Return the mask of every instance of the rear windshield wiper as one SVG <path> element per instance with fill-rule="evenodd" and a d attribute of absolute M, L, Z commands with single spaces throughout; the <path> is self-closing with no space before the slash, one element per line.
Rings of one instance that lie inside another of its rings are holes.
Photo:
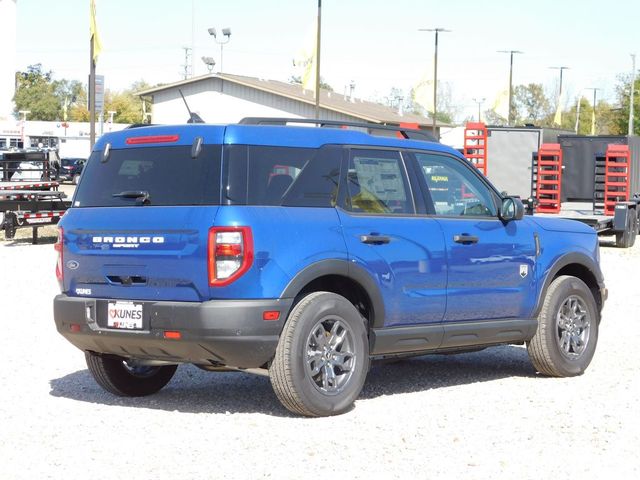
<path fill-rule="evenodd" d="M 112 194 L 112 197 L 121 198 L 125 198 L 136 199 L 136 204 L 142 205 L 145 204 L 150 203 L 150 197 L 148 191 L 122 191 L 124 192 L 116 193 Z"/>

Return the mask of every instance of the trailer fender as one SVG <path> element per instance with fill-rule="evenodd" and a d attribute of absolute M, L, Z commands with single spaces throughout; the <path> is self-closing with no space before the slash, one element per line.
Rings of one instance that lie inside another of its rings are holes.
<path fill-rule="evenodd" d="M 635 220 L 636 214 L 636 202 L 620 202 L 615 205 L 613 223 L 613 232 L 624 232 L 629 228 L 633 228 L 636 224 Z"/>

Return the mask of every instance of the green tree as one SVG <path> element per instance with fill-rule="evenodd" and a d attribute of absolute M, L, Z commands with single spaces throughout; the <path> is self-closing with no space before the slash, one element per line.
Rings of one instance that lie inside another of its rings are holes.
<path fill-rule="evenodd" d="M 333 87 L 324 81 L 324 80 L 321 76 L 320 81 L 320 89 L 332 92 L 334 91 Z M 302 77 L 300 76 L 294 76 L 296 75 L 289 77 L 289 83 L 293 84 L 297 84 L 301 85 L 302 83 Z"/>
<path fill-rule="evenodd" d="M 619 134 L 628 134 L 631 82 L 631 74 L 618 76 L 618 83 L 616 86 L 616 97 L 619 108 L 614 114 L 612 120 Z M 640 75 L 635 78 L 634 99 L 634 120 L 633 131 L 635 135 L 640 134 Z"/>
<path fill-rule="evenodd" d="M 59 120 L 61 117 L 62 105 L 59 98 L 56 94 L 56 83 L 52 79 L 52 71 L 44 71 L 41 64 L 29 65 L 25 72 L 19 72 L 16 74 L 17 86 L 14 98 L 16 116 L 20 110 L 30 110 L 29 119 L 34 120 Z"/>
<path fill-rule="evenodd" d="M 527 85 L 519 85 L 514 88 L 513 93 L 512 107 L 515 112 L 515 124 L 522 124 L 528 123 L 543 126 L 550 126 L 550 120 L 552 123 L 553 113 L 552 103 L 545 93 L 542 84 L 531 83 Z"/>

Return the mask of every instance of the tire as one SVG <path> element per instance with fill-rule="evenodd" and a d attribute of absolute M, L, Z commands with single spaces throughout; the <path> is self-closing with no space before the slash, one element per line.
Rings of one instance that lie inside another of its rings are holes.
<path fill-rule="evenodd" d="M 98 384 L 107 391 L 118 396 L 134 397 L 150 395 L 159 391 L 170 381 L 177 369 L 177 365 L 149 366 L 133 366 L 123 358 L 114 356 L 104 356 L 89 352 L 84 352 L 89 370 Z"/>
<path fill-rule="evenodd" d="M 581 375 L 586 370 L 594 355 L 598 338 L 599 312 L 593 294 L 582 280 L 571 276 L 561 276 L 553 280 L 547 291 L 542 308 L 538 317 L 538 328 L 536 334 L 527 344 L 528 353 L 535 369 L 542 374 L 555 377 L 567 377 Z"/>
<path fill-rule="evenodd" d="M 294 413 L 312 417 L 336 415 L 348 411 L 360 393 L 369 367 L 369 348 L 366 321 L 349 301 L 340 295 L 327 292 L 314 292 L 304 297 L 292 310 L 283 329 L 269 373 L 272 386 L 276 395 L 284 407 Z"/>
<path fill-rule="evenodd" d="M 627 218 L 627 222 L 625 226 L 625 230 L 622 232 L 616 232 L 616 246 L 620 248 L 628 248 L 632 247 L 635 243 L 636 238 L 638 231 L 638 221 L 635 210 L 631 209 Z"/>

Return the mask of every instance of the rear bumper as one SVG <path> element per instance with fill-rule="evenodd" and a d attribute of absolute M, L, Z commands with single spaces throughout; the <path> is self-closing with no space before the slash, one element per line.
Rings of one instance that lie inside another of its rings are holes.
<path fill-rule="evenodd" d="M 117 330 L 106 327 L 107 299 L 69 297 L 65 295 L 57 295 L 54 300 L 54 318 L 58 332 L 79 349 L 99 353 L 119 355 L 128 358 L 159 360 L 168 362 L 222 365 L 245 368 L 255 368 L 263 365 L 273 358 L 282 328 L 293 299 L 243 300 L 219 300 L 204 302 L 166 302 L 140 301 L 143 305 L 143 330 Z M 280 311 L 279 319 L 275 321 L 263 321 L 263 311 Z M 180 339 L 165 339 L 165 331 L 180 331 Z"/>

